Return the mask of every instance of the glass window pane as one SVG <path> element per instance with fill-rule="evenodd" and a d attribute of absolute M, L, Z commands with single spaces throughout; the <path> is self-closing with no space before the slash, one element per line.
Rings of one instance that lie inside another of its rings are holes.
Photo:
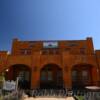
<path fill-rule="evenodd" d="M 72 77 L 73 81 L 77 80 L 78 75 L 76 70 L 75 70 L 73 71 L 72 72 Z"/>
<path fill-rule="evenodd" d="M 62 71 L 58 71 L 57 74 L 58 79 L 60 77 L 62 77 Z"/>
<path fill-rule="evenodd" d="M 84 80 L 88 80 L 88 71 L 87 70 L 83 70 L 82 73 L 82 79 Z"/>
<path fill-rule="evenodd" d="M 52 72 L 50 71 L 48 71 L 48 80 L 52 80 Z"/>
<path fill-rule="evenodd" d="M 41 73 L 41 80 L 46 80 L 46 73 L 47 72 L 43 71 Z"/>

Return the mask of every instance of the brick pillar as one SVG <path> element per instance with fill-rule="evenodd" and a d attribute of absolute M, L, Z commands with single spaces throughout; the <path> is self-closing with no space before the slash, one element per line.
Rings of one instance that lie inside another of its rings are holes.
<path fill-rule="evenodd" d="M 65 88 L 71 89 L 72 87 L 71 72 L 72 71 L 68 68 L 63 70 L 63 74 L 64 84 Z"/>
<path fill-rule="evenodd" d="M 92 70 L 92 77 L 93 85 L 99 85 L 99 71 L 98 73 L 99 70 L 95 67 L 93 67 Z"/>
<path fill-rule="evenodd" d="M 32 71 L 31 78 L 31 89 L 34 89 L 39 87 L 40 75 L 40 71 L 39 70 L 34 68 Z"/>

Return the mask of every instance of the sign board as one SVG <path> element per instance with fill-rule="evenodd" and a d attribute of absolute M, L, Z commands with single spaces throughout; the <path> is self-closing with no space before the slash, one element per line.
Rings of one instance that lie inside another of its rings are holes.
<path fill-rule="evenodd" d="M 5 81 L 3 85 L 3 90 L 11 91 L 16 89 L 16 83 L 13 81 L 9 82 L 11 81 Z"/>
<path fill-rule="evenodd" d="M 47 41 L 43 42 L 43 47 L 46 48 L 57 48 L 58 46 L 58 42 L 56 41 Z"/>

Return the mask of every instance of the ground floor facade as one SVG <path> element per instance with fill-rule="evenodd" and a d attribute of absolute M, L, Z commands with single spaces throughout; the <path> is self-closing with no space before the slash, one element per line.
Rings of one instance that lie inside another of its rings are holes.
<path fill-rule="evenodd" d="M 31 89 L 35 89 L 35 88 L 84 88 L 85 86 L 89 86 L 89 85 L 98 85 L 98 82 L 99 82 L 99 77 L 98 76 L 99 73 L 98 73 L 98 70 L 97 69 L 98 67 L 97 67 L 97 64 L 93 62 L 92 62 L 92 64 L 89 63 L 77 63 L 77 64 L 73 65 L 71 63 L 67 65 L 66 64 L 60 64 L 56 62 L 56 60 L 53 60 L 51 61 L 50 60 L 48 61 L 49 62 L 44 64 L 42 63 L 42 64 L 40 63 L 39 62 L 37 63 L 38 65 L 35 66 L 32 66 L 32 65 L 35 65 L 32 63 L 31 66 L 27 64 L 26 65 L 27 61 L 26 62 L 24 62 L 24 64 L 23 63 L 21 63 L 21 60 L 15 60 L 15 61 L 12 59 L 12 60 L 8 61 L 8 64 L 7 65 L 10 65 L 9 66 L 5 68 L 5 70 L 3 71 L 6 79 L 6 80 L 17 80 L 17 78 L 19 78 L 19 81 L 24 81 L 21 84 L 22 87 L 24 87 L 24 88 L 31 88 Z M 16 61 L 20 63 L 15 63 Z M 70 62 L 73 62 L 73 61 L 70 61 Z M 15 63 L 15 64 L 12 64 L 12 63 Z M 10 61 L 12 61 L 12 63 Z"/>

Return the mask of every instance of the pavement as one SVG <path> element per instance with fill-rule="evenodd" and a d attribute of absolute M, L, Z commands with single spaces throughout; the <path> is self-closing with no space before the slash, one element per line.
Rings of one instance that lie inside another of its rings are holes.
<path fill-rule="evenodd" d="M 23 100 L 76 100 L 72 97 L 62 98 L 54 98 L 52 97 L 50 98 L 51 97 L 47 98 L 48 97 L 42 98 L 35 98 L 31 97 L 27 97 L 25 98 L 20 99 Z"/>

